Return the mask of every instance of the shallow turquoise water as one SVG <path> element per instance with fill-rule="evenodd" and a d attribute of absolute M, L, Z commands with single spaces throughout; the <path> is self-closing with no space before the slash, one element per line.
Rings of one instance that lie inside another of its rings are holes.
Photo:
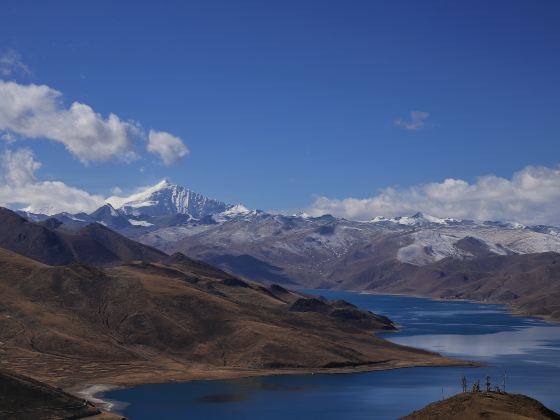
<path fill-rule="evenodd" d="M 486 305 L 464 302 L 449 302 L 407 297 L 311 290 L 307 293 L 320 294 L 328 298 L 342 298 L 375 312 L 385 314 L 401 326 L 400 332 L 383 334 L 386 338 L 396 342 L 437 351 L 446 355 L 487 362 L 492 366 L 480 368 L 415 368 L 356 374 L 281 376 L 222 381 L 198 381 L 170 384 L 148 385 L 106 393 L 105 398 L 127 403 L 121 412 L 132 419 L 324 419 L 396 419 L 433 401 L 460 391 L 460 378 L 465 374 L 470 381 L 478 379 L 483 383 L 487 373 L 500 386 L 505 371 L 507 391 L 527 394 L 538 399 L 550 408 L 560 412 L 560 325 L 549 324 L 532 318 L 510 316 L 501 305 Z"/>

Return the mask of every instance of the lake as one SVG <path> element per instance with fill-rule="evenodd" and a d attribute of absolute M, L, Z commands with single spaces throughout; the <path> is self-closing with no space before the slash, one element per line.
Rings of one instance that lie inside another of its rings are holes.
<path fill-rule="evenodd" d="M 483 385 L 486 374 L 491 376 L 493 384 L 501 386 L 505 374 L 507 391 L 526 394 L 539 400 L 551 409 L 560 413 L 560 326 L 531 318 L 512 316 L 500 305 L 489 305 L 455 301 L 438 301 L 419 298 L 321 290 L 303 290 L 308 293 L 319 294 L 331 299 L 344 299 L 366 309 L 389 316 L 400 328 L 399 332 L 384 333 L 379 335 L 398 343 L 433 350 L 445 355 L 489 363 L 489 367 L 412 368 L 368 373 L 283 376 L 276 376 L 220 381 L 195 381 L 182 383 L 147 385 L 105 393 L 104 398 L 127 404 L 120 412 L 132 419 L 285 419 L 395 419 L 421 408 L 428 403 L 459 392 L 461 379 L 464 374 L 471 383 L 478 378 Z"/>

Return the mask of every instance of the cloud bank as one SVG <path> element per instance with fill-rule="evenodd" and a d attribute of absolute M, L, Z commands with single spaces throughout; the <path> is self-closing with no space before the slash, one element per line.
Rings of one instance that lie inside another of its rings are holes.
<path fill-rule="evenodd" d="M 74 101 L 68 108 L 63 104 L 61 92 L 44 85 L 24 85 L 9 81 L 0 81 L 0 130 L 14 138 L 18 136 L 31 139 L 47 139 L 61 143 L 84 164 L 106 161 L 116 158 L 125 161 L 130 161 L 139 157 L 135 147 L 136 140 L 144 139 L 146 135 L 139 124 L 131 121 L 124 121 L 114 114 L 110 114 L 105 118 L 88 105 Z M 150 131 L 146 147 L 148 151 L 158 153 L 167 165 L 188 154 L 188 150 L 180 138 L 167 133 Z"/>
<path fill-rule="evenodd" d="M 46 138 L 64 144 L 67 150 L 74 155 L 83 163 L 108 160 L 115 157 L 130 161 L 136 156 L 133 150 L 133 137 L 140 134 L 139 130 L 133 123 L 122 121 L 115 115 L 111 114 L 105 119 L 93 110 L 90 106 L 77 102 L 72 103 L 68 109 L 63 106 L 61 93 L 44 85 L 21 85 L 14 82 L 0 82 L 0 130 L 6 130 L 20 136 L 33 139 Z"/>
<path fill-rule="evenodd" d="M 38 181 L 34 173 L 42 166 L 35 159 L 33 153 L 30 149 L 24 148 L 16 151 L 6 150 L 0 157 L 0 206 L 8 207 L 12 204 L 22 204 L 27 206 L 25 210 L 35 213 L 41 213 L 50 215 L 65 211 L 73 213 L 85 211 L 90 212 L 102 205 L 104 201 L 104 197 L 97 195 L 92 195 L 80 189 L 68 186 L 62 182 L 56 181 Z"/>
<path fill-rule="evenodd" d="M 503 220 L 516 221 L 526 224 L 541 224 L 560 225 L 560 167 L 552 168 L 540 166 L 528 166 L 512 175 L 510 179 L 489 175 L 480 177 L 473 183 L 458 179 L 449 178 L 444 181 L 419 185 L 404 189 L 387 188 L 380 191 L 377 195 L 362 199 L 355 198 L 335 199 L 324 197 L 316 198 L 306 213 L 315 216 L 329 214 L 355 220 L 368 220 L 376 216 L 392 217 L 402 215 L 409 215 L 418 211 L 439 217 L 447 217 L 480 220 Z"/>

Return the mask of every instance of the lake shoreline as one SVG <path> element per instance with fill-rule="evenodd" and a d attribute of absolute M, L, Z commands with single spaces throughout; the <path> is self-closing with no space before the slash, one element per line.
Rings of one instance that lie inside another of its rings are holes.
<path fill-rule="evenodd" d="M 483 301 L 473 299 L 455 298 L 445 298 L 419 294 L 414 294 L 390 292 L 382 292 L 363 290 L 349 290 L 327 289 L 321 289 L 326 290 L 342 292 L 348 292 L 381 296 L 410 297 L 415 298 L 428 299 L 440 302 L 463 302 L 486 305 L 502 305 L 508 313 L 514 316 L 518 317 L 533 318 L 553 324 L 560 324 L 560 320 L 547 315 L 540 315 L 514 308 L 510 303 L 489 300 Z"/>
<path fill-rule="evenodd" d="M 402 369 L 425 367 L 439 367 L 443 368 L 456 367 L 480 367 L 485 365 L 481 362 L 469 361 L 439 357 L 434 362 L 413 364 L 407 363 L 378 366 L 371 365 L 366 367 L 306 369 L 305 370 L 291 369 L 281 370 L 277 369 L 263 370 L 253 370 L 249 371 L 245 369 L 225 370 L 187 372 L 177 375 L 160 376 L 156 379 L 153 375 L 145 376 L 144 380 L 138 380 L 126 377 L 118 378 L 113 381 L 104 379 L 98 383 L 77 384 L 65 390 L 72 394 L 88 400 L 92 402 L 105 411 L 118 413 L 123 404 L 119 401 L 103 399 L 105 393 L 117 390 L 129 389 L 143 385 L 182 383 L 197 381 L 218 381 L 260 377 L 290 376 L 299 375 L 344 375 L 356 373 L 381 372 Z"/>

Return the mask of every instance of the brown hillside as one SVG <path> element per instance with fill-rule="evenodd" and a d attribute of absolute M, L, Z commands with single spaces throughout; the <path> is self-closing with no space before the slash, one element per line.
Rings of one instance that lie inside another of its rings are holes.
<path fill-rule="evenodd" d="M 500 420 L 525 420 L 534 419 L 538 420 L 553 419 L 560 419 L 560 415 L 546 408 L 538 401 L 523 395 L 496 393 L 475 392 L 475 393 L 468 392 L 456 395 L 448 399 L 430 404 L 421 410 L 402 418 L 408 420 L 472 420 L 477 419 Z"/>
<path fill-rule="evenodd" d="M 40 262 L 51 265 L 65 265 L 77 262 L 97 266 L 109 265 L 131 260 L 161 261 L 168 257 L 165 253 L 145 245 L 133 241 L 99 224 L 91 224 L 76 232 L 71 232 L 58 229 L 59 225 L 52 218 L 45 223 L 37 223 L 26 220 L 10 210 L 0 207 L 0 247 L 7 249 Z"/>
<path fill-rule="evenodd" d="M 5 366 L 51 383 L 66 385 L 89 383 L 108 383 L 125 384 L 202 377 L 222 377 L 280 372 L 351 370 L 368 370 L 407 366 L 455 364 L 432 353 L 392 344 L 371 334 L 370 327 L 387 328 L 393 326 L 388 319 L 365 313 L 339 303 L 326 302 L 327 310 L 294 310 L 293 304 L 304 297 L 277 286 L 268 287 L 243 281 L 206 265 L 175 256 L 173 265 L 136 263 L 110 268 L 95 268 L 83 265 L 56 267 L 47 266 L 5 250 L 0 250 L 0 359 Z M 353 315 L 339 317 L 335 315 L 340 309 Z"/>
<path fill-rule="evenodd" d="M 435 263 L 423 266 L 415 266 L 398 262 L 393 262 L 365 269 L 337 287 L 373 291 L 383 293 L 398 293 L 448 299 L 464 299 L 508 304 L 513 310 L 526 314 L 540 316 L 555 320 L 560 320 L 560 254 L 552 252 L 533 254 L 498 256 L 496 255 L 464 260 L 448 258 Z"/>
<path fill-rule="evenodd" d="M 92 405 L 63 391 L 32 379 L 0 368 L 0 418 L 6 420 L 45 420 L 90 418 L 94 419 L 101 418 L 108 420 L 121 418 L 121 417 L 104 413 Z"/>

